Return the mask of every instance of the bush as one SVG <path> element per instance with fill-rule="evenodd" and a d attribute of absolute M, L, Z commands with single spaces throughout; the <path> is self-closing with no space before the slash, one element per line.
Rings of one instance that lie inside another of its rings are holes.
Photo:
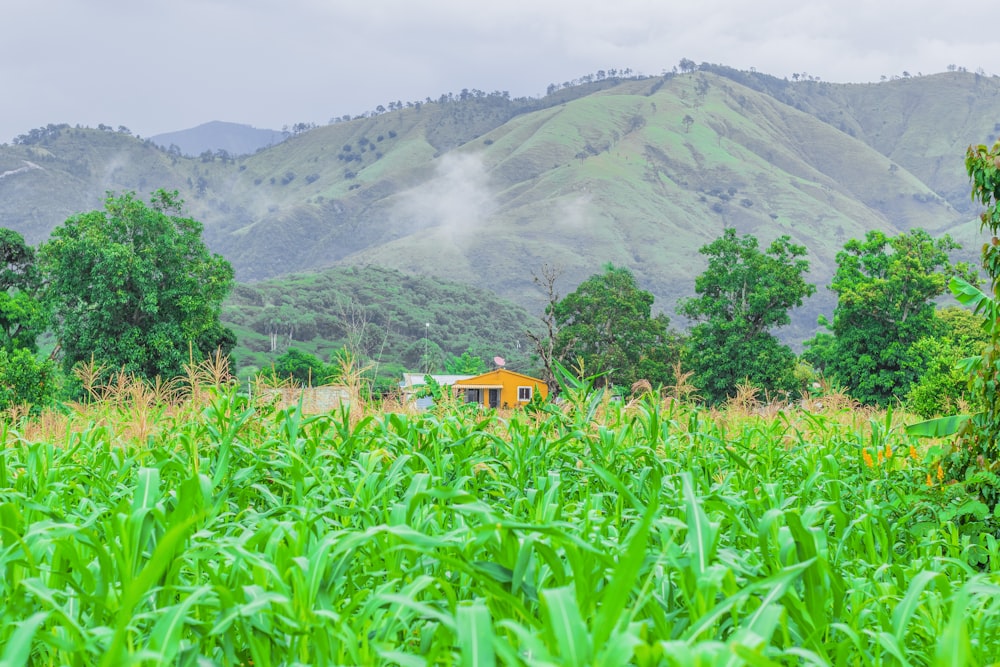
<path fill-rule="evenodd" d="M 16 349 L 12 351 L 0 348 L 0 411 L 21 405 L 28 405 L 34 413 L 51 403 L 59 387 L 58 376 L 54 363 L 49 360 L 38 360 L 32 352 L 27 349 Z"/>

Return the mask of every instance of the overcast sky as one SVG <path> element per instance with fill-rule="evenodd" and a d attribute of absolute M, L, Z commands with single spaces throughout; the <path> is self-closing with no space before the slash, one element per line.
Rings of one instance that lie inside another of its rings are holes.
<path fill-rule="evenodd" d="M 503 0 L 485 3 L 478 0 L 0 0 L 0 143 L 47 123 L 124 126 L 144 137 L 220 119 L 274 129 L 300 122 L 327 123 L 333 116 L 354 115 L 394 100 L 411 101 L 468 88 L 509 91 L 513 96 L 541 96 L 549 83 L 559 83 L 602 69 L 627 67 L 645 75 L 670 70 L 682 57 L 784 76 L 800 71 L 834 82 L 877 81 L 883 75 L 943 72 L 949 64 L 1000 74 L 1000 6 L 992 3 L 864 0 L 613 0 Z"/>

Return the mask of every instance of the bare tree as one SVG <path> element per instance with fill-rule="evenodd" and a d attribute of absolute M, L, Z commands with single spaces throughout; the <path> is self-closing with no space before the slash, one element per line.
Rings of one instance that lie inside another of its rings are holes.
<path fill-rule="evenodd" d="M 551 394 L 557 391 L 558 387 L 553 370 L 553 362 L 557 360 L 555 356 L 556 342 L 558 330 L 555 318 L 555 306 L 561 300 L 555 286 L 563 271 L 562 267 L 543 264 L 540 274 L 533 274 L 533 282 L 546 292 L 547 304 L 541 320 L 546 330 L 539 334 L 530 330 L 526 330 L 526 335 L 533 345 L 543 364 L 543 379 L 546 383 Z"/>

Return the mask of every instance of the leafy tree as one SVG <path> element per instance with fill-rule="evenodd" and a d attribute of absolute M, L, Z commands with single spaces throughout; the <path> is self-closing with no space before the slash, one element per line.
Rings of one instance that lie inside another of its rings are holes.
<path fill-rule="evenodd" d="M 980 353 L 989 338 L 983 327 L 984 319 L 968 310 L 953 306 L 936 311 L 939 334 L 925 337 L 916 342 L 911 349 L 913 362 L 919 369 L 918 380 L 912 384 L 906 399 L 907 407 L 914 412 L 925 417 L 955 412 L 963 402 L 968 403 L 968 377 L 959 366 L 961 360 L 972 357 Z"/>
<path fill-rule="evenodd" d="M 335 369 L 325 364 L 314 355 L 295 348 L 290 348 L 276 359 L 272 368 L 273 376 L 279 379 L 291 379 L 303 386 L 314 386 L 324 384 L 330 376 L 335 375 Z"/>
<path fill-rule="evenodd" d="M 55 330 L 63 351 L 65 369 L 92 358 L 110 370 L 120 369 L 147 378 L 180 374 L 191 352 L 198 359 L 220 348 L 227 354 L 234 338 L 219 323 L 220 308 L 233 283 L 233 269 L 221 256 L 210 254 L 201 238 L 202 224 L 181 214 L 181 203 L 176 194 L 158 190 L 148 206 L 130 192 L 116 197 L 108 193 L 104 209 L 71 216 L 39 250 L 39 263 L 48 281 L 46 295 L 53 308 Z"/>
<path fill-rule="evenodd" d="M 449 374 L 461 374 L 478 375 L 484 373 L 488 370 L 486 364 L 481 357 L 472 354 L 470 350 L 466 350 L 461 356 L 456 356 L 452 355 L 445 363 L 445 371 Z"/>
<path fill-rule="evenodd" d="M 639 288 L 630 270 L 607 264 L 602 274 L 595 274 L 579 285 L 576 290 L 551 307 L 557 329 L 555 348 L 556 357 L 569 363 L 580 362 L 588 375 L 604 373 L 603 383 L 629 386 L 641 378 L 655 385 L 668 383 L 672 377 L 669 366 L 676 348 L 676 337 L 668 330 L 669 320 L 665 314 L 651 315 L 653 295 Z"/>
<path fill-rule="evenodd" d="M 795 388 L 795 355 L 770 333 L 771 329 L 790 323 L 789 310 L 800 305 L 816 289 L 803 278 L 809 267 L 805 247 L 792 244 L 786 235 L 776 239 L 764 253 L 758 249 L 758 240 L 749 234 L 738 238 L 735 229 L 724 230 L 724 235 L 699 250 L 709 258 L 707 269 L 695 281 L 695 292 L 700 296 L 682 301 L 678 309 L 681 314 L 699 323 L 691 329 L 685 355 L 687 368 L 695 373 L 693 380 L 703 398 L 712 403 L 723 401 L 743 381 L 768 390 L 789 391 Z"/>
<path fill-rule="evenodd" d="M 23 348 L 33 353 L 37 351 L 36 338 L 48 324 L 48 312 L 38 297 L 41 286 L 41 275 L 35 263 L 35 250 L 25 243 L 22 235 L 10 229 L 0 228 L 0 330 L 2 334 L 0 346 L 9 351 Z"/>
<path fill-rule="evenodd" d="M 893 397 L 903 397 L 922 372 L 919 358 L 914 358 L 913 345 L 921 339 L 939 333 L 933 300 L 945 291 L 948 274 L 969 272 L 965 264 L 951 265 L 947 253 L 959 247 L 948 235 L 936 240 L 920 229 L 890 238 L 878 231 L 869 231 L 864 241 L 850 240 L 837 256 L 837 269 L 830 287 L 839 295 L 832 323 L 821 317 L 821 323 L 829 328 L 833 335 L 822 358 L 814 356 L 812 360 L 835 382 L 844 385 L 853 396 L 864 403 L 884 405 Z"/>
<path fill-rule="evenodd" d="M 13 230 L 0 228 L 0 341 L 0 411 L 16 405 L 30 405 L 34 411 L 50 402 L 58 389 L 54 364 L 49 360 L 41 361 L 34 356 L 37 351 L 36 339 L 49 323 L 48 311 L 38 297 L 41 286 L 41 276 L 36 265 L 34 249 L 25 243 L 23 237 Z"/>
<path fill-rule="evenodd" d="M 10 349 L 0 347 L 0 410 L 5 410 L 14 406 L 29 405 L 34 412 L 50 403 L 58 390 L 58 376 L 53 362 L 49 360 L 39 360 L 32 351 L 26 348 Z"/>

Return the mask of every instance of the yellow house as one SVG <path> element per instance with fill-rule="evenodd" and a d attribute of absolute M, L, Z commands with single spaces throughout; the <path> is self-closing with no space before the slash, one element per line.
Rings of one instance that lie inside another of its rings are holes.
<path fill-rule="evenodd" d="M 542 380 L 501 368 L 481 375 L 456 381 L 452 386 L 454 391 L 463 392 L 466 403 L 474 403 L 493 408 L 507 408 L 526 405 L 537 393 L 542 400 L 547 397 L 548 387 Z"/>

